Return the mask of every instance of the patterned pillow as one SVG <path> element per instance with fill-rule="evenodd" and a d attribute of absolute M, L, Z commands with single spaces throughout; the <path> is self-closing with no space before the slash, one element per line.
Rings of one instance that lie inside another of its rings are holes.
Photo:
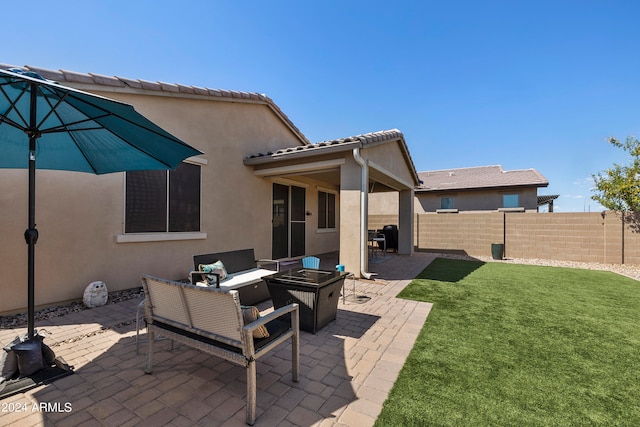
<path fill-rule="evenodd" d="M 243 318 L 243 321 L 245 326 L 261 317 L 258 309 L 254 306 L 241 306 Z M 257 328 L 253 331 L 253 338 L 265 338 L 269 337 L 269 333 L 264 325 Z"/>
<path fill-rule="evenodd" d="M 213 273 L 218 274 L 220 278 L 220 282 L 224 281 L 228 276 L 228 274 L 225 268 L 223 263 L 219 260 L 214 263 L 210 264 L 200 264 L 198 267 L 199 271 L 206 273 Z M 215 281 L 215 276 L 211 275 L 207 277 L 210 280 Z"/>

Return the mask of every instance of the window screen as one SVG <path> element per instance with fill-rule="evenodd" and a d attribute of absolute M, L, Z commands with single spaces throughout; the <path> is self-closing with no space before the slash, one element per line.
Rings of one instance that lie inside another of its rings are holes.
<path fill-rule="evenodd" d="M 172 171 L 134 171 L 126 173 L 126 184 L 125 233 L 164 232 L 200 231 L 200 222 L 201 166 L 187 163 L 183 163 Z"/>
<path fill-rule="evenodd" d="M 336 194 L 330 193 L 319 191 L 318 194 L 318 229 L 332 228 L 336 228 Z"/>

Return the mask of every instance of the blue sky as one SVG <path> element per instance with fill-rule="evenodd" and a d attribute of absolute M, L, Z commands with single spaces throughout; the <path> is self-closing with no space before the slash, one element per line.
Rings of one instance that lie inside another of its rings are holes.
<path fill-rule="evenodd" d="M 620 139 L 640 134 L 640 36 L 638 31 L 639 1 L 551 1 L 337 1 L 184 1 L 172 2 L 138 0 L 80 1 L 61 0 L 54 2 L 36 1 L 3 5 L 3 44 L 0 62 L 209 87 L 264 93 L 270 96 L 312 142 L 395 128 L 403 132 L 418 171 L 501 164 L 506 170 L 536 168 L 551 182 L 540 194 L 560 194 L 555 211 L 599 211 L 603 208 L 591 199 L 591 175 L 628 159 L 623 152 L 604 142 L 610 134 Z"/>

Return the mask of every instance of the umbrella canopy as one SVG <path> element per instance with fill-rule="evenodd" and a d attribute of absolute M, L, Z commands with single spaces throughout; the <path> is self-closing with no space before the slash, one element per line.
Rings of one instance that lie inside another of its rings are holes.
<path fill-rule="evenodd" d="M 132 170 L 173 169 L 185 158 L 201 153 L 167 132 L 134 110 L 131 105 L 70 88 L 45 80 L 36 73 L 28 72 L 21 74 L 0 69 L 0 132 L 1 144 L 0 168 L 28 168 L 29 143 L 25 135 L 33 135 L 38 139 L 36 153 L 38 168 L 86 172 L 98 174 Z"/>
<path fill-rule="evenodd" d="M 34 269 L 35 247 L 38 237 L 38 232 L 35 227 L 35 179 L 36 161 L 39 168 L 85 172 L 97 174 L 137 170 L 149 170 L 174 169 L 186 158 L 202 153 L 167 132 L 137 112 L 131 105 L 63 86 L 43 78 L 39 74 L 18 69 L 0 70 L 0 168 L 29 168 L 29 219 L 25 237 L 28 247 L 28 337 L 34 338 Z"/>

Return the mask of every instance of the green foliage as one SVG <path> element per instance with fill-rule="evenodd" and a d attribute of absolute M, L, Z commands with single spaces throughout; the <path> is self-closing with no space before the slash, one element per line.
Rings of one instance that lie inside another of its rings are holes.
<path fill-rule="evenodd" d="M 626 211 L 636 212 L 640 211 L 640 141 L 633 137 L 628 137 L 624 143 L 610 136 L 608 142 L 617 148 L 621 148 L 631 156 L 631 160 L 627 166 L 616 164 L 611 168 L 592 176 L 596 185 L 594 190 L 597 194 L 592 196 L 592 199 L 596 201 L 606 208 L 617 211 L 625 212 Z"/>
<path fill-rule="evenodd" d="M 431 311 L 374 426 L 635 426 L 640 425 L 640 370 L 640 355 L 638 348 L 640 341 L 640 282 L 608 272 L 575 269 L 437 259 L 401 293 L 398 297 L 434 303 Z"/>

